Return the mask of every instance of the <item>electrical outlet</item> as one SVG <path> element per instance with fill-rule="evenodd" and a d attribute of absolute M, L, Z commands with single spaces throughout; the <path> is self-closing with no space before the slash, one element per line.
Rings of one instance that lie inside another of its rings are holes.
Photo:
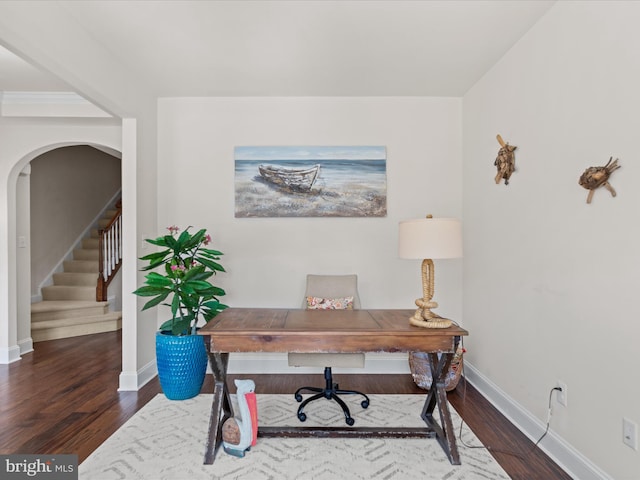
<path fill-rule="evenodd" d="M 558 379 L 556 386 L 556 387 L 560 389 L 561 390 L 556 390 L 556 397 L 559 404 L 564 406 L 567 407 L 568 405 L 568 396 L 567 385 L 563 382 L 559 380 Z"/>
<path fill-rule="evenodd" d="M 623 443 L 633 449 L 637 451 L 638 450 L 638 446 L 637 429 L 638 427 L 636 423 L 626 418 L 623 418 Z"/>

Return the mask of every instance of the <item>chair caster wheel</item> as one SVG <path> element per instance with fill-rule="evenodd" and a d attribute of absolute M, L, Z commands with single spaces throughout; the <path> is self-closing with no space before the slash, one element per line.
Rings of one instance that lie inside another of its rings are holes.
<path fill-rule="evenodd" d="M 355 422 L 356 421 L 352 418 L 350 417 L 345 420 L 347 425 L 349 426 L 353 426 Z"/>
<path fill-rule="evenodd" d="M 307 418 L 306 414 L 302 412 L 297 414 L 298 418 L 301 422 L 305 422 Z"/>
<path fill-rule="evenodd" d="M 302 402 L 303 398 L 300 394 L 296 393 L 294 396 L 296 401 L 298 402 Z"/>
<path fill-rule="evenodd" d="M 369 401 L 367 400 L 363 400 L 361 403 L 361 407 L 364 409 L 368 408 L 369 404 Z"/>

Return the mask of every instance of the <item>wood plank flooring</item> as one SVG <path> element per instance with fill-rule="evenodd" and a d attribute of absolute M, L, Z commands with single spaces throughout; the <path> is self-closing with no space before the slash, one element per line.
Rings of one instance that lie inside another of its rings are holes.
<path fill-rule="evenodd" d="M 161 391 L 157 377 L 137 392 L 117 392 L 121 367 L 121 332 L 108 332 L 87 336 L 36 343 L 34 352 L 24 355 L 21 360 L 9 365 L 0 365 L 0 453 L 48 453 L 52 454 L 77 453 L 81 462 L 138 410 Z M 571 480 L 570 476 L 564 472 L 498 412 L 470 385 L 465 385 L 462 380 L 456 389 L 448 394 L 449 401 L 509 475 L 515 480 Z M 373 394 L 394 393 L 406 394 L 425 393 L 413 383 L 410 375 L 335 375 L 335 379 L 345 388 L 351 388 Z M 323 375 L 244 375 L 255 380 L 257 393 L 292 393 L 301 385 L 324 385 Z M 208 375 L 202 392 L 212 393 L 213 383 Z M 230 376 L 231 391 L 235 390 L 231 381 L 235 376 Z"/>

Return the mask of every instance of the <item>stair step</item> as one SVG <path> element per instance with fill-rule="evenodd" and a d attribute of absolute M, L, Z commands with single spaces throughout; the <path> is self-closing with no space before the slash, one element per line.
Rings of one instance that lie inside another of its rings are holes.
<path fill-rule="evenodd" d="M 108 302 L 96 302 L 94 297 L 94 301 L 44 301 L 31 304 L 31 319 L 32 323 L 44 321 L 91 316 L 101 315 L 108 312 Z"/>
<path fill-rule="evenodd" d="M 60 286 L 64 285 L 69 286 L 95 286 L 97 281 L 98 276 L 94 273 L 87 273 L 67 272 L 59 273 L 53 274 L 53 279 L 54 285 Z"/>
<path fill-rule="evenodd" d="M 63 262 L 63 272 L 53 275 L 53 285 L 41 288 L 43 301 L 31 304 L 31 318 L 32 338 L 34 342 L 119 330 L 122 323 L 122 312 L 109 312 L 109 302 L 96 302 L 96 286 L 98 274 L 99 252 L 99 229 L 105 228 L 118 213 L 119 209 L 108 209 L 98 223 L 98 228 L 90 229 L 90 237 L 82 240 L 82 247 L 73 251 L 73 260 Z"/>
<path fill-rule="evenodd" d="M 73 253 L 74 260 L 90 260 L 99 261 L 99 249 L 76 249 Z"/>
<path fill-rule="evenodd" d="M 121 319 L 122 315 L 121 312 L 107 312 L 101 314 L 62 318 L 58 319 L 44 320 L 33 322 L 32 320 L 32 330 L 42 330 L 48 328 L 73 326 L 85 324 L 96 323 Z"/>
<path fill-rule="evenodd" d="M 96 286 L 87 287 L 79 286 L 54 285 L 41 288 L 43 300 L 47 301 L 52 300 L 80 300 L 91 301 L 96 299 Z"/>
<path fill-rule="evenodd" d="M 71 323 L 67 320 L 54 321 L 48 322 L 32 322 L 32 330 L 31 335 L 34 342 L 58 339 L 85 335 L 99 333 L 121 329 L 121 312 L 113 312 L 103 315 L 77 318 L 79 323 Z"/>
<path fill-rule="evenodd" d="M 99 249 L 99 239 L 97 238 L 86 238 L 82 240 L 82 248 L 85 249 Z"/>
<path fill-rule="evenodd" d="M 73 260 L 69 261 L 63 261 L 63 267 L 65 272 L 90 273 L 98 274 L 98 262 L 94 260 Z"/>

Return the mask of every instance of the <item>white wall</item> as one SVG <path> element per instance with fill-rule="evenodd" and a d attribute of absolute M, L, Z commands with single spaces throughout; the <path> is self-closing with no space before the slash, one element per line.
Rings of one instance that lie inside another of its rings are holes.
<path fill-rule="evenodd" d="M 640 224 L 638 217 L 640 169 L 638 135 L 640 103 L 640 63 L 638 59 L 640 2 L 560 2 L 463 98 L 464 204 L 465 252 L 464 275 L 464 321 L 471 333 L 467 343 L 469 362 L 493 385 L 542 422 L 546 421 L 548 394 L 559 378 L 568 385 L 568 407 L 554 406 L 549 440 L 557 436 L 616 480 L 640 479 L 640 454 L 622 444 L 622 416 L 640 423 L 640 384 L 637 377 L 640 355 L 636 342 L 640 337 L 640 306 L 636 300 L 640 276 Z M 604 188 L 596 192 L 591 206 L 586 204 L 587 191 L 578 185 L 578 178 L 587 167 L 605 164 L 611 155 L 620 159 L 621 169 L 612 174 L 611 183 L 619 194 L 614 199 Z M 493 162 L 500 145 L 494 140 L 497 133 L 516 146 L 516 169 L 509 186 L 495 185 Z M 575 472 L 578 479 L 597 478 L 598 472 Z"/>
<path fill-rule="evenodd" d="M 228 273 L 218 275 L 218 282 L 229 294 L 223 299 L 233 307 L 298 307 L 303 296 L 306 273 L 357 273 L 363 306 L 370 308 L 414 308 L 414 300 L 422 294 L 419 261 L 402 260 L 397 257 L 397 230 L 400 219 L 423 217 L 427 214 L 461 217 L 461 99 L 447 98 L 182 98 L 159 100 L 158 212 L 160 225 L 207 227 L 213 236 L 215 246 L 224 252 L 223 263 Z M 388 216 L 383 218 L 234 218 L 234 147 L 242 145 L 383 145 L 387 147 Z M 461 259 L 436 263 L 436 299 L 440 304 L 439 313 L 461 320 Z M 152 236 L 166 232 L 144 232 Z"/>

